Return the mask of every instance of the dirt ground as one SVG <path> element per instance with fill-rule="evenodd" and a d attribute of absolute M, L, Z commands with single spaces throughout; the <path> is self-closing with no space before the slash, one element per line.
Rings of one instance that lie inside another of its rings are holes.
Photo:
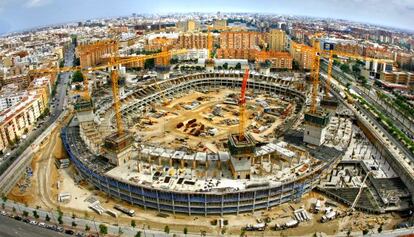
<path fill-rule="evenodd" d="M 167 225 L 173 230 L 182 231 L 186 226 L 190 232 L 198 232 L 203 231 L 216 234 L 222 232 L 217 225 L 212 225 L 211 221 L 222 218 L 229 222 L 225 229 L 226 234 L 240 234 L 242 227 L 248 224 L 256 224 L 256 219 L 270 217 L 269 227 L 283 223 L 293 218 L 292 207 L 296 209 L 303 207 L 308 211 L 317 198 L 324 202 L 328 198 L 318 193 L 312 192 L 303 196 L 299 203 L 289 203 L 274 207 L 269 210 L 260 210 L 253 213 L 245 213 L 237 215 L 215 216 L 189 216 L 180 214 L 176 215 L 169 213 L 161 218 L 156 211 L 129 205 L 109 197 L 86 183 L 76 184 L 74 180 L 76 172 L 73 167 L 58 170 L 54 164 L 50 166 L 50 170 L 46 170 L 47 174 L 42 174 L 44 160 L 40 160 L 42 153 L 51 151 L 52 156 L 43 154 L 43 157 L 51 158 L 56 157 L 62 158 L 66 156 L 59 137 L 57 133 L 52 139 L 58 139 L 53 144 L 52 150 L 44 149 L 35 155 L 32 163 L 33 175 L 31 179 L 31 187 L 21 194 L 16 186 L 7 198 L 11 200 L 21 202 L 33 207 L 40 206 L 55 210 L 59 207 L 66 215 L 74 215 L 85 218 L 95 218 L 107 223 L 129 226 L 132 219 L 136 220 L 138 226 L 144 225 L 153 229 L 162 229 Z M 297 228 L 275 232 L 268 229 L 264 232 L 248 232 L 247 236 L 272 236 L 276 235 L 287 236 L 295 236 L 312 235 L 317 232 L 322 232 L 333 236 L 340 231 L 347 231 L 351 225 L 353 230 L 361 230 L 366 227 L 377 229 L 380 223 L 384 223 L 383 229 L 390 229 L 393 225 L 402 220 L 397 216 L 392 214 L 376 215 L 368 215 L 355 211 L 354 215 L 324 223 L 318 222 L 323 213 L 311 214 L 312 220 L 300 224 Z M 112 209 L 114 205 L 118 203 L 135 210 L 136 214 L 134 218 L 121 214 L 117 219 L 105 214 L 100 216 L 88 208 L 88 203 L 84 200 L 92 196 L 99 200 L 104 208 Z M 44 190 L 39 190 L 38 177 L 40 175 L 49 175 L 50 180 L 49 189 L 49 198 L 41 194 Z M 69 192 L 73 195 L 71 201 L 67 203 L 58 203 L 56 197 L 58 192 Z M 338 210 L 345 211 L 346 207 L 338 204 Z M 57 182 L 61 184 L 57 190 Z M 49 145 L 50 141 L 43 146 L 45 147 Z"/>
<path fill-rule="evenodd" d="M 132 130 L 142 137 L 144 141 L 153 143 L 164 144 L 174 148 L 185 146 L 195 150 L 209 150 L 215 152 L 220 149 L 223 142 L 227 138 L 229 134 L 238 132 L 239 120 L 239 106 L 224 104 L 224 99 L 227 95 L 234 94 L 238 92 L 228 89 L 223 89 L 206 93 L 194 91 L 182 97 L 174 99 L 169 105 L 156 106 L 153 114 L 158 113 L 162 113 L 159 117 L 147 115 L 144 122 L 140 124 L 136 124 Z M 263 109 L 254 100 L 247 104 L 245 128 L 247 128 L 251 125 L 259 127 L 265 125 L 270 125 L 257 120 L 252 117 L 253 113 L 263 112 Z M 260 132 L 260 136 L 253 133 L 256 139 L 264 142 L 267 135 L 271 134 L 275 127 L 282 123 L 282 119 L 274 117 L 274 122 L 265 130 Z M 185 124 L 192 119 L 196 119 L 195 125 L 194 129 L 185 127 L 177 128 L 178 123 Z M 184 106 L 196 101 L 201 104 L 190 110 L 186 110 Z M 213 110 L 218 105 L 221 109 L 221 116 L 213 116 Z M 193 135 L 190 131 L 203 127 L 201 135 Z M 207 130 L 211 128 L 217 129 L 217 133 L 213 136 L 208 134 Z M 258 97 L 265 99 L 264 95 Z"/>

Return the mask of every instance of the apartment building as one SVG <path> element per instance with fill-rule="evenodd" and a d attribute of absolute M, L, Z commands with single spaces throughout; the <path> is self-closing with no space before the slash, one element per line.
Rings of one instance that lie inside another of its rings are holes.
<path fill-rule="evenodd" d="M 208 46 L 208 35 L 205 33 L 181 33 L 178 37 L 177 43 L 177 47 L 179 48 L 192 49 L 198 49 L 207 48 Z"/>
<path fill-rule="evenodd" d="M 28 132 L 32 129 L 35 123 L 45 109 L 43 101 L 42 96 L 36 93 L 31 93 L 25 97 L 16 105 L 5 110 L 0 113 L 0 151 L 4 151 L 6 148 L 15 143 L 15 141 Z"/>
<path fill-rule="evenodd" d="M 292 67 L 293 57 L 287 52 L 269 51 L 269 56 L 268 60 L 272 63 L 271 66 L 271 68 L 276 69 L 292 69 Z"/>
<path fill-rule="evenodd" d="M 392 72 L 384 71 L 380 73 L 380 80 L 385 82 L 390 83 L 402 85 L 407 86 L 411 89 L 414 89 L 414 73 L 409 72 L 397 71 Z"/>
<path fill-rule="evenodd" d="M 242 31 L 240 32 L 224 32 L 220 33 L 220 48 L 223 49 L 258 49 L 258 45 L 260 37 L 261 37 L 261 33 L 255 32 Z"/>
<path fill-rule="evenodd" d="M 284 31 L 275 29 L 270 31 L 268 39 L 269 49 L 275 51 L 285 51 L 286 47 L 286 36 Z"/>

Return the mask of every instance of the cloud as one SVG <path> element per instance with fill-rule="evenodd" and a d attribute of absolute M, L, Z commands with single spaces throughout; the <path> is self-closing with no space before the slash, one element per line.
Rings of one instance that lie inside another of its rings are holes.
<path fill-rule="evenodd" d="M 51 3 L 51 0 L 28 0 L 24 5 L 25 7 L 30 8 L 34 8 L 43 6 Z"/>

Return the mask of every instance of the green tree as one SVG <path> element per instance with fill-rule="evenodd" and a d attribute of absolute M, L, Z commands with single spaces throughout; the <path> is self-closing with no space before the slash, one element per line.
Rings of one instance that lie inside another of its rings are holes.
<path fill-rule="evenodd" d="M 62 216 L 58 216 L 58 220 L 57 218 L 59 224 L 63 224 Z"/>
<path fill-rule="evenodd" d="M 34 218 L 38 219 L 39 217 L 39 216 L 36 210 L 34 210 L 33 213 Z"/>
<path fill-rule="evenodd" d="M 99 232 L 104 235 L 108 233 L 108 229 L 106 225 L 102 224 L 100 224 L 99 227 Z"/>
<path fill-rule="evenodd" d="M 138 231 L 135 235 L 135 237 L 141 237 L 141 231 Z"/>
<path fill-rule="evenodd" d="M 350 68 L 348 64 L 342 64 L 340 67 L 340 68 L 343 72 L 348 73 L 350 72 Z"/>
<path fill-rule="evenodd" d="M 27 211 L 23 211 L 23 216 L 27 217 L 29 214 Z"/>
<path fill-rule="evenodd" d="M 170 233 L 170 230 L 168 225 L 167 224 L 164 228 L 164 232 L 168 234 Z"/>
<path fill-rule="evenodd" d="M 241 64 L 239 63 L 237 63 L 235 67 L 236 70 L 241 70 Z"/>
<path fill-rule="evenodd" d="M 135 228 L 136 226 L 136 221 L 135 220 L 131 220 L 131 227 Z"/>
<path fill-rule="evenodd" d="M 48 214 L 45 216 L 45 221 L 49 222 L 51 218 L 50 218 Z"/>
<path fill-rule="evenodd" d="M 187 227 L 184 227 L 183 233 L 186 235 L 187 235 L 188 231 Z"/>
<path fill-rule="evenodd" d="M 367 235 L 369 232 L 369 230 L 367 229 L 365 229 L 362 231 L 363 235 Z"/>
<path fill-rule="evenodd" d="M 7 202 L 7 198 L 3 193 L 2 195 L 2 200 L 3 202 Z"/>
<path fill-rule="evenodd" d="M 244 237 L 245 235 L 245 231 L 243 227 L 241 230 L 240 237 Z"/>
<path fill-rule="evenodd" d="M 89 231 L 90 229 L 91 228 L 87 225 L 85 225 L 85 231 Z"/>
<path fill-rule="evenodd" d="M 78 224 L 74 221 L 72 221 L 72 227 L 76 227 L 77 225 Z"/>
<path fill-rule="evenodd" d="M 228 63 L 224 63 L 223 65 L 223 69 L 226 70 L 228 69 Z"/>
<path fill-rule="evenodd" d="M 151 69 L 155 67 L 155 59 L 153 58 L 151 59 L 149 59 L 145 60 L 144 65 L 144 69 Z"/>
<path fill-rule="evenodd" d="M 12 212 L 16 212 L 16 209 L 13 205 Z"/>
<path fill-rule="evenodd" d="M 83 82 L 84 78 L 83 75 L 80 70 L 75 71 L 72 75 L 72 83 L 77 82 Z"/>

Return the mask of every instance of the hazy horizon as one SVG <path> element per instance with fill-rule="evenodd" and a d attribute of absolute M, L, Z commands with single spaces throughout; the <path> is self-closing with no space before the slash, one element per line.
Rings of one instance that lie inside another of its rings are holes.
<path fill-rule="evenodd" d="M 189 0 L 174 1 L 162 0 L 145 1 L 139 0 L 125 0 L 118 2 L 107 0 L 75 0 L 71 1 L 57 0 L 0 0 L 0 34 L 4 34 L 52 25 L 58 25 L 70 22 L 82 21 L 99 18 L 107 18 L 123 16 L 129 16 L 133 13 L 142 14 L 158 14 L 196 12 L 239 12 L 252 13 L 275 14 L 340 19 L 389 27 L 413 32 L 414 1 L 406 0 L 350 0 L 346 1 L 336 0 L 258 0 L 254 1 L 248 0 L 242 0 L 238 1 L 232 0 L 221 1 L 217 0 L 211 0 L 207 2 L 197 2 Z"/>

